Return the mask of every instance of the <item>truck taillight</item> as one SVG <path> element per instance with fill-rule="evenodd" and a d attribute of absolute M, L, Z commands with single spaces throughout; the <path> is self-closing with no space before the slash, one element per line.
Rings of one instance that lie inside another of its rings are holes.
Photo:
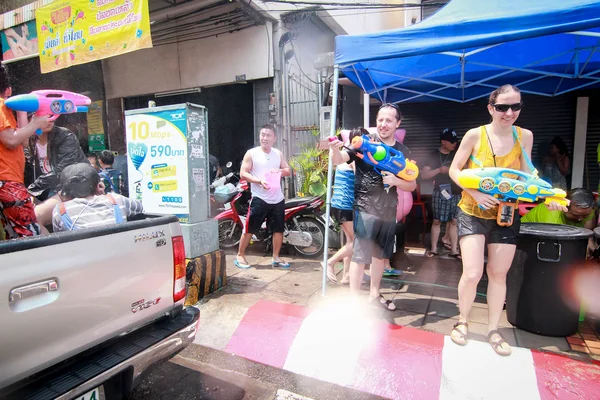
<path fill-rule="evenodd" d="M 182 299 L 186 296 L 186 276 L 185 253 L 184 242 L 182 236 L 172 236 L 173 254 L 174 274 L 173 301 L 176 302 Z"/>

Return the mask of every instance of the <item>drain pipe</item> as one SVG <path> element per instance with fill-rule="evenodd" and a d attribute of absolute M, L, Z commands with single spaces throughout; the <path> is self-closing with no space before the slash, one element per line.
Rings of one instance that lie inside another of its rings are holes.
<path fill-rule="evenodd" d="M 279 99 L 281 114 L 281 118 L 283 146 L 283 151 L 287 160 L 291 157 L 291 152 L 289 127 L 290 123 L 289 100 L 289 89 L 285 47 L 291 40 L 291 34 L 288 32 L 284 32 L 279 39 L 278 51 L 279 49 L 279 71 L 280 75 L 279 84 L 280 94 Z M 294 173 L 287 181 L 286 190 L 286 198 L 291 198 L 295 197 L 294 181 Z"/>
<path fill-rule="evenodd" d="M 289 118 L 290 118 L 289 107 L 289 90 L 288 75 L 286 59 L 285 45 L 291 41 L 291 33 L 287 32 L 281 35 L 279 42 L 280 68 L 281 74 L 280 85 L 281 91 L 282 117 L 283 133 L 285 145 L 284 144 L 285 155 L 288 159 L 291 156 L 290 151 L 290 147 L 289 127 L 290 123 Z"/>

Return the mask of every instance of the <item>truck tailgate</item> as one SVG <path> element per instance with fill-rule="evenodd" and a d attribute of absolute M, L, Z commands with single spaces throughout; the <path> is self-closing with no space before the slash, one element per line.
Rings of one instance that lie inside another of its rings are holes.
<path fill-rule="evenodd" d="M 172 235 L 181 236 L 181 227 L 170 216 L 122 224 L 117 227 L 94 229 L 51 235 L 46 238 L 22 240 L 22 247 L 36 241 L 41 245 L 24 250 L 2 253 L 0 247 L 0 317 L 3 327 L 0 332 L 0 388 L 17 381 L 111 338 L 126 333 L 173 311 L 173 254 Z M 43 241 L 51 241 L 49 246 Z"/>

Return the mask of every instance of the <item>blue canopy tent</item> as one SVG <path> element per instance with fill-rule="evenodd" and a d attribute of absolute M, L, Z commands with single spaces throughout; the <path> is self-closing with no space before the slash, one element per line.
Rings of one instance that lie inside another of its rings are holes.
<path fill-rule="evenodd" d="M 335 126 L 338 96 L 337 90 L 340 71 L 366 93 L 384 103 L 398 103 L 412 101 L 445 100 L 464 103 L 488 96 L 492 89 L 507 83 L 515 84 L 525 93 L 547 96 L 555 96 L 590 86 L 600 85 L 600 0 L 453 0 L 425 21 L 406 28 L 369 34 L 336 37 L 331 132 L 335 132 Z M 326 214 L 330 213 L 332 167 L 330 159 Z M 323 276 L 323 294 L 325 294 L 326 270 Z M 328 245 L 328 232 L 326 232 L 325 249 Z"/>

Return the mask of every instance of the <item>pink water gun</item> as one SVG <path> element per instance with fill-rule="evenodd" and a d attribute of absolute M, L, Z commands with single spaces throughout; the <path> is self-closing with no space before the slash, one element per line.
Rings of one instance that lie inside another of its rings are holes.
<path fill-rule="evenodd" d="M 91 99 L 86 96 L 68 91 L 54 90 L 40 90 L 34 91 L 29 94 L 19 95 L 11 97 L 4 102 L 7 107 L 16 111 L 21 111 L 41 115 L 52 116 L 48 119 L 53 122 L 62 114 L 69 114 L 79 112 L 88 112 L 88 107 L 91 103 Z M 39 136 L 42 132 L 39 128 L 36 132 Z"/>

